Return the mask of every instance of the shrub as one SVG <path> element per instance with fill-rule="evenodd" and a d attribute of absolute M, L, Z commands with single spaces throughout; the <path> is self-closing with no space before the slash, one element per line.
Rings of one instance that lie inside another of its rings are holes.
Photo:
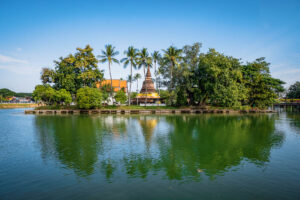
<path fill-rule="evenodd" d="M 61 90 L 55 91 L 54 97 L 55 103 L 57 103 L 61 105 L 64 104 L 69 105 L 72 101 L 72 97 L 70 93 L 69 91 L 68 93 L 68 91 L 64 89 L 59 89 Z"/>
<path fill-rule="evenodd" d="M 97 88 L 93 88 L 85 87 L 77 90 L 76 100 L 77 104 L 78 107 L 84 109 L 98 108 L 101 107 L 102 99 L 102 94 Z"/>
<path fill-rule="evenodd" d="M 122 103 L 120 104 L 124 104 L 127 100 L 127 96 L 126 93 L 122 90 L 120 90 L 117 92 L 116 93 L 114 97 L 116 101 Z"/>

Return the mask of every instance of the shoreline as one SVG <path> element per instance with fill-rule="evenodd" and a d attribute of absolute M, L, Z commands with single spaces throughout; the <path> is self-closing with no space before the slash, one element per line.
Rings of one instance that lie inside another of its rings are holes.
<path fill-rule="evenodd" d="M 38 107 L 38 104 L 30 103 L 1 103 L 0 105 L 0 109 L 5 109 L 20 108 L 34 108 Z"/>
<path fill-rule="evenodd" d="M 50 110 L 47 109 L 43 110 L 25 110 L 25 114 L 47 115 L 58 115 L 87 114 L 210 114 L 237 114 L 258 113 L 278 113 L 274 110 L 234 110 L 224 109 L 220 110 L 214 109 L 92 109 L 88 110 L 70 109 L 65 109 Z"/>

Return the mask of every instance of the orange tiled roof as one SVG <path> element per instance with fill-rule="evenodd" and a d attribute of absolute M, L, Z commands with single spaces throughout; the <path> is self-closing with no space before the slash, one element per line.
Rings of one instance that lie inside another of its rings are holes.
<path fill-rule="evenodd" d="M 125 80 L 113 79 L 112 81 L 112 85 L 114 92 L 116 92 L 123 88 L 125 89 L 125 92 L 127 92 L 127 81 Z M 107 79 L 109 80 L 104 80 L 101 82 L 96 83 L 97 88 L 101 88 L 100 87 L 105 85 L 109 85 L 111 84 L 111 80 Z"/>

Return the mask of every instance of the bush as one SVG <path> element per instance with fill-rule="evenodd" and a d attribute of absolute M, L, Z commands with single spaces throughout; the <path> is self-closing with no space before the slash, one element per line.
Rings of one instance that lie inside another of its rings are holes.
<path fill-rule="evenodd" d="M 93 88 L 85 87 L 77 90 L 76 100 L 78 108 L 85 109 L 97 108 L 101 107 L 102 101 L 102 94 L 97 88 Z"/>
<path fill-rule="evenodd" d="M 35 88 L 34 92 L 33 90 L 33 97 L 35 101 L 41 101 L 47 104 L 47 105 L 51 105 L 55 102 L 54 98 L 55 94 L 55 90 L 49 85 L 37 85 Z"/>
<path fill-rule="evenodd" d="M 60 105 L 64 104 L 69 105 L 72 101 L 72 97 L 70 93 L 69 91 L 68 93 L 68 91 L 64 89 L 59 89 L 61 90 L 55 91 L 54 97 L 55 103 L 59 103 Z"/>
<path fill-rule="evenodd" d="M 54 89 L 48 85 L 37 85 L 33 93 L 33 97 L 35 101 L 41 101 L 47 104 L 48 105 L 61 105 L 65 104 L 68 105 L 72 102 L 72 98 L 70 92 L 69 92 L 64 89 L 58 90 L 58 91 Z"/>
<path fill-rule="evenodd" d="M 120 90 L 117 92 L 116 93 L 114 97 L 116 101 L 122 103 L 120 104 L 124 104 L 127 100 L 127 96 L 126 93 L 122 90 Z"/>

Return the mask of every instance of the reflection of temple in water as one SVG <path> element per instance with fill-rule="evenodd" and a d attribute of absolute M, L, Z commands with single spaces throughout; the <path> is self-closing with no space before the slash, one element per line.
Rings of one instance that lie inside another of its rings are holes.
<path fill-rule="evenodd" d="M 155 127 L 157 126 L 158 121 L 156 117 L 142 116 L 138 119 L 138 121 L 142 129 L 142 132 L 144 136 L 147 146 L 150 147 L 151 140 L 153 136 Z"/>

